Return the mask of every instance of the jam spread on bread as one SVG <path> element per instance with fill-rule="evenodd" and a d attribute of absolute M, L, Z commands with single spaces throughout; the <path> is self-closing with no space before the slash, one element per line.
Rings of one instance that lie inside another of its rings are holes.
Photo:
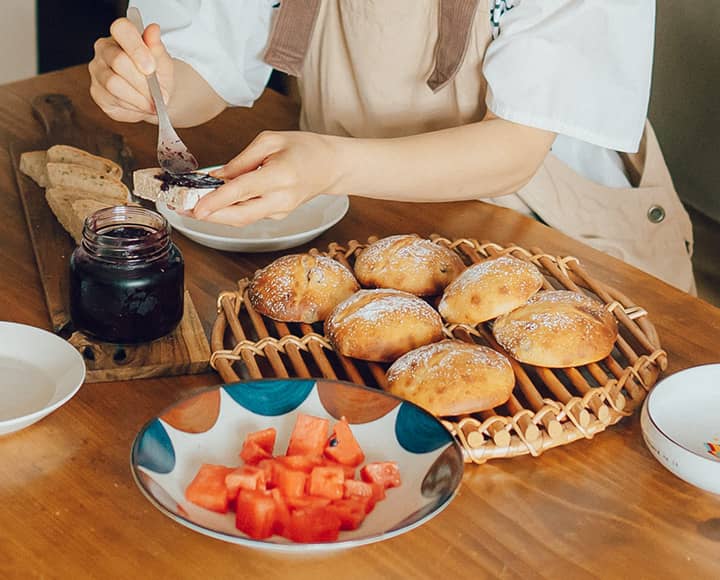
<path fill-rule="evenodd" d="M 181 174 L 171 174 L 167 172 L 162 172 L 154 177 L 162 182 L 161 191 L 167 191 L 173 186 L 184 187 L 198 189 L 211 189 L 216 188 L 223 184 L 224 180 L 211 176 L 206 173 L 197 172 Z"/>

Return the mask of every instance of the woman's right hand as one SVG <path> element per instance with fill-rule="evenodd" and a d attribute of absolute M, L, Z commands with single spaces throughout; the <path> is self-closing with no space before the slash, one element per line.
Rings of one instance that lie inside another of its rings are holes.
<path fill-rule="evenodd" d="M 156 24 L 150 24 L 141 36 L 133 24 L 126 18 L 119 18 L 112 23 L 110 30 L 111 37 L 97 39 L 94 46 L 95 54 L 89 65 L 91 80 L 90 93 L 93 99 L 108 116 L 115 120 L 125 122 L 137 122 L 142 121 L 157 122 L 155 108 L 147 84 L 146 75 L 156 71 L 166 105 L 173 93 L 174 76 L 173 72 L 174 64 L 160 37 L 160 27 Z"/>

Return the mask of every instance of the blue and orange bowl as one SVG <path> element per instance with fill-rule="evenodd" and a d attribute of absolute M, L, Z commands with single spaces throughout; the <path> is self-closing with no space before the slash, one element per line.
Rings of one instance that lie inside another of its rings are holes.
<path fill-rule="evenodd" d="M 225 541 L 268 550 L 303 553 L 353 547 L 388 539 L 416 528 L 442 511 L 456 495 L 463 474 L 463 457 L 460 445 L 438 419 L 418 406 L 378 390 L 341 381 L 321 379 L 267 379 L 216 386 L 196 394 L 171 406 L 145 425 L 135 438 L 131 456 L 132 474 L 141 491 L 162 512 L 177 522 L 203 534 Z M 333 423 L 344 416 L 366 455 L 366 462 L 393 461 L 398 464 L 402 479 L 402 486 L 388 490 L 386 499 L 378 503 L 357 530 L 341 532 L 338 541 L 329 543 L 297 544 L 279 536 L 255 541 L 236 529 L 234 514 L 219 514 L 201 508 L 185 500 L 184 491 L 202 463 L 237 465 L 242 442 L 248 433 L 271 427 L 277 430 L 276 449 L 285 449 L 298 412 L 325 418 Z"/>

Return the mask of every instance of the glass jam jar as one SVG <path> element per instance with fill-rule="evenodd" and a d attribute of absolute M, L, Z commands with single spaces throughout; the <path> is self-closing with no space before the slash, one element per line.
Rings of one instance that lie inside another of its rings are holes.
<path fill-rule="evenodd" d="M 124 344 L 148 342 L 168 334 L 177 326 L 183 315 L 184 281 L 184 263 L 180 251 L 170 239 L 170 227 L 166 219 L 156 212 L 141 207 L 117 206 L 99 210 L 85 220 L 81 243 L 72 254 L 70 262 L 70 309 L 74 328 L 102 341 Z"/>

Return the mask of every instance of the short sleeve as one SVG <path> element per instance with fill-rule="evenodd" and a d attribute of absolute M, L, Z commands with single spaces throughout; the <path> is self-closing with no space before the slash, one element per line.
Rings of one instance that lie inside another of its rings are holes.
<path fill-rule="evenodd" d="M 496 36 L 487 49 L 483 70 L 488 84 L 487 107 L 498 116 L 514 122 L 548 130 L 617 151 L 633 152 L 638 150 L 648 109 L 653 59 L 655 8 L 655 0 L 514 0 L 499 0 L 491 3 L 491 20 Z"/>
<path fill-rule="evenodd" d="M 251 106 L 264 90 L 272 70 L 262 59 L 269 36 L 276 0 L 131 0 L 130 4 L 139 7 L 146 25 L 154 22 L 160 25 L 162 37 L 170 55 L 191 65 L 230 106 Z"/>

